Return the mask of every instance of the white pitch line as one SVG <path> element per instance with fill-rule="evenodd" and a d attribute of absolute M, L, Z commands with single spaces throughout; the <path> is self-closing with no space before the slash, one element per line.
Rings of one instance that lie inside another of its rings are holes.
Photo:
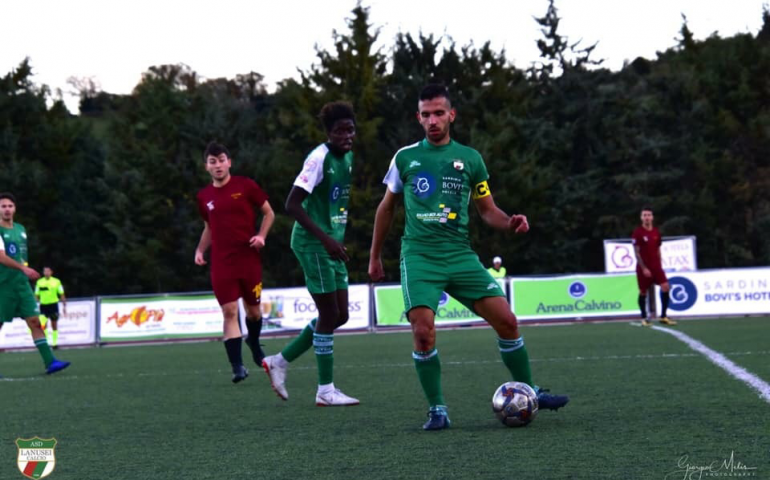
<path fill-rule="evenodd" d="M 659 331 L 667 333 L 677 338 L 686 344 L 693 350 L 702 354 L 710 361 L 724 370 L 730 375 L 748 385 L 759 393 L 760 398 L 770 403 L 770 384 L 735 363 L 720 353 L 708 347 L 699 341 L 691 337 L 680 331 L 656 326 L 652 326 L 653 329 Z"/>
<path fill-rule="evenodd" d="M 71 370 L 64 374 L 51 377 L 43 374 L 29 377 L 16 377 L 6 378 L 0 377 L 0 382 L 37 381 L 53 381 L 116 378 L 184 376 L 210 375 L 225 373 L 229 373 L 229 370 L 219 369 L 201 370 L 177 371 L 173 373 L 163 372 L 137 372 L 79 375 L 70 374 Z M 696 353 L 663 353 L 656 354 L 616 355 L 537 358 L 530 359 L 530 363 L 560 363 L 582 361 L 637 360 L 691 358 L 700 356 Z M 402 363 L 356 364 L 335 365 L 335 369 L 375 369 L 398 368 L 414 368 L 414 363 Z M 476 365 L 497 364 L 501 360 L 468 360 L 464 361 L 441 361 L 445 365 Z M 739 356 L 770 355 L 770 350 L 754 351 L 728 352 L 728 355 Z M 300 370 L 316 370 L 316 365 L 293 366 L 291 371 Z M 258 372 L 259 368 L 255 366 L 251 373 Z"/>

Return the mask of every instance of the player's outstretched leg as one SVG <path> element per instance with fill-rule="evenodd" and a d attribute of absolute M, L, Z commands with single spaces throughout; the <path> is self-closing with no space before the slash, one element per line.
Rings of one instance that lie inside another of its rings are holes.
<path fill-rule="evenodd" d="M 313 343 L 313 334 L 315 330 L 317 319 L 313 318 L 303 329 L 297 337 L 285 347 L 282 351 L 275 355 L 265 357 L 262 363 L 263 368 L 270 378 L 271 386 L 278 396 L 284 400 L 288 400 L 288 394 L 285 383 L 287 373 L 288 365 L 299 357 L 312 347 Z"/>
<path fill-rule="evenodd" d="M 498 345 L 503 363 L 505 364 L 514 380 L 528 384 L 535 390 L 538 396 L 539 409 L 557 410 L 569 403 L 569 398 L 564 395 L 556 395 L 547 393 L 548 391 L 537 386 L 533 383 L 528 353 L 524 344 L 524 339 L 520 336 L 516 319 L 504 297 L 487 297 L 475 302 L 474 307 L 477 313 L 488 321 L 498 334 Z"/>

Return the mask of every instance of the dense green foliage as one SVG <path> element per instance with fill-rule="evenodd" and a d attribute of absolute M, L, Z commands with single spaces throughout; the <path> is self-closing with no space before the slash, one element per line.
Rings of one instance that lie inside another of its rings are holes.
<path fill-rule="evenodd" d="M 229 79 L 201 79 L 188 65 L 151 66 L 131 94 L 121 96 L 82 87 L 80 116 L 71 116 L 46 87 L 34 84 L 28 59 L 0 80 L 0 191 L 14 191 L 19 200 L 17 218 L 30 232 L 32 266 L 51 263 L 74 295 L 203 290 L 209 288 L 207 270 L 194 266 L 193 253 L 202 225 L 194 207 L 194 193 L 208 182 L 200 154 L 208 140 L 217 139 L 229 146 L 234 158 L 234 173 L 254 177 L 268 193 L 278 216 L 266 248 L 265 286 L 301 285 L 301 271 L 288 246 L 292 220 L 283 214 L 283 202 L 307 152 L 325 138 L 316 116 L 324 102 L 344 98 L 354 103 L 359 121 L 348 239 L 351 281 L 365 282 L 374 211 L 385 188 L 380 183 L 395 150 L 423 136 L 414 115 L 418 90 L 430 80 L 448 84 L 459 112 L 453 136 L 479 150 L 486 159 L 496 202 L 506 211 L 528 214 L 533 230 L 521 238 L 488 229 L 475 220 L 473 243 L 485 264 L 495 254 L 503 255 L 510 274 L 603 271 L 602 239 L 629 236 L 642 205 L 651 205 L 664 235 L 697 235 L 700 268 L 770 264 L 770 19 L 766 11 L 762 32 L 695 41 L 685 22 L 679 43 L 652 60 L 638 58 L 616 73 L 602 68 L 590 57 L 593 47 L 579 49 L 558 33 L 558 15 L 552 4 L 546 16 L 537 20 L 543 28 L 542 61 L 523 71 L 487 44 L 459 47 L 442 37 L 400 34 L 386 48 L 364 7 L 355 8 L 344 32 L 333 32 L 334 48 L 317 52 L 317 62 L 296 79 L 284 80 L 272 94 L 255 71 Z M 397 280 L 399 218 L 384 252 L 390 279 Z"/>

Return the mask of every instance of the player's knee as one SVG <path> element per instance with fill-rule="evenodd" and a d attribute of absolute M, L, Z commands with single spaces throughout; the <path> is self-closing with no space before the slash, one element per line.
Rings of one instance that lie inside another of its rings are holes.
<path fill-rule="evenodd" d="M 435 326 L 432 322 L 422 319 L 412 320 L 412 328 L 414 340 L 418 350 L 426 350 L 433 347 L 435 336 Z"/>
<path fill-rule="evenodd" d="M 235 304 L 231 305 L 230 304 L 222 306 L 223 315 L 226 321 L 230 321 L 237 318 L 238 314 L 238 307 L 236 302 Z"/>
<path fill-rule="evenodd" d="M 498 325 L 496 331 L 501 338 L 519 338 L 518 326 L 518 322 L 516 316 L 512 312 L 506 314 L 506 315 Z"/>
<path fill-rule="evenodd" d="M 41 321 L 40 323 L 39 317 L 34 317 L 26 319 L 28 327 L 32 330 L 42 330 Z"/>
<path fill-rule="evenodd" d="M 344 310 L 340 310 L 337 318 L 338 318 L 336 325 L 336 327 L 339 327 L 345 324 L 349 319 L 349 313 L 346 309 Z"/>
<path fill-rule="evenodd" d="M 670 289 L 670 285 L 667 283 L 665 283 L 661 285 L 661 291 L 665 293 L 668 293 Z"/>

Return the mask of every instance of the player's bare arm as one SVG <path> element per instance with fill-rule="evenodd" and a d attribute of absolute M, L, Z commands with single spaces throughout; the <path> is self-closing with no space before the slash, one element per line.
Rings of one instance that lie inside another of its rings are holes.
<path fill-rule="evenodd" d="M 338 242 L 323 231 L 310 217 L 302 206 L 302 202 L 308 197 L 309 193 L 302 188 L 295 185 L 290 192 L 285 205 L 287 212 L 304 228 L 318 239 L 332 259 L 345 261 L 347 262 L 349 258 L 346 252 L 346 248 L 342 243 Z"/>
<path fill-rule="evenodd" d="M 201 234 L 200 240 L 195 252 L 194 260 L 196 265 L 206 265 L 206 261 L 204 257 L 204 254 L 211 244 L 211 231 L 208 222 L 204 222 L 204 228 Z"/>
<path fill-rule="evenodd" d="M 486 224 L 495 229 L 508 231 L 511 230 L 517 233 L 526 233 L 529 229 L 529 225 L 525 215 L 513 215 L 509 216 L 496 205 L 491 194 L 487 190 L 486 194 L 482 196 L 477 196 L 473 199 L 478 212 Z"/>
<path fill-rule="evenodd" d="M 262 213 L 263 217 L 258 234 L 250 239 L 249 246 L 258 250 L 264 247 L 267 235 L 274 222 L 275 216 L 274 212 L 268 201 L 265 201 L 260 208 L 260 212 Z"/>
<path fill-rule="evenodd" d="M 651 277 L 651 273 L 647 266 L 645 264 L 642 258 L 641 254 L 641 250 L 639 246 L 638 245 L 634 247 L 637 263 L 640 267 L 642 270 L 643 275 L 646 277 Z"/>
<path fill-rule="evenodd" d="M 381 281 L 384 277 L 384 271 L 381 258 L 382 245 L 392 225 L 396 209 L 403 196 L 401 193 L 397 194 L 386 189 L 386 192 L 376 211 L 368 271 L 370 278 L 374 281 Z"/>
<path fill-rule="evenodd" d="M 40 274 L 35 270 L 24 265 L 7 256 L 4 250 L 0 250 L 0 265 L 19 270 L 23 272 L 30 280 L 36 280 L 40 278 Z"/>

